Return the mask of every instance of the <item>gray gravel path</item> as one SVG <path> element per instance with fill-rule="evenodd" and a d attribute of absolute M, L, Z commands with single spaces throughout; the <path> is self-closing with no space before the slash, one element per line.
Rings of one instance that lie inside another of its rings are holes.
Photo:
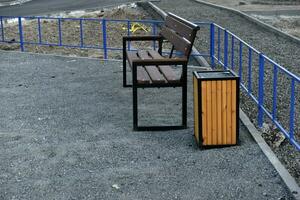
<path fill-rule="evenodd" d="M 292 199 L 291 195 L 275 170 L 242 125 L 241 128 L 241 145 L 227 148 L 202 150 L 197 148 L 193 139 L 192 99 L 191 82 L 189 84 L 188 115 L 189 129 L 180 131 L 158 132 L 132 132 L 132 90 L 121 88 L 121 62 L 102 62 L 97 60 L 8 52 L 1 52 L 0 57 L 0 161 L 0 199 L 114 199 L 191 199 Z M 141 113 L 151 112 L 149 115 L 141 114 L 144 123 L 168 121 L 172 123 L 180 120 L 179 115 L 174 108 L 178 107 L 180 92 L 175 89 L 163 90 L 145 90 L 139 91 Z"/>

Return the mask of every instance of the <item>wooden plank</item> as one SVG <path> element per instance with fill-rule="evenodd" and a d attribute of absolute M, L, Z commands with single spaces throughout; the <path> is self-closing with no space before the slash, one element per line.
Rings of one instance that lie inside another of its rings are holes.
<path fill-rule="evenodd" d="M 199 114 L 198 109 L 199 111 L 198 98 L 198 81 L 196 77 L 194 75 L 193 78 L 193 82 L 194 94 L 193 92 L 194 98 L 194 133 L 197 144 L 199 145 Z"/>
<path fill-rule="evenodd" d="M 140 84 L 147 84 L 151 83 L 151 82 L 150 78 L 148 74 L 143 67 L 139 66 L 137 68 L 137 82 Z M 129 63 L 129 65 L 132 69 L 132 60 L 136 60 L 140 59 L 140 58 L 137 53 L 138 52 L 127 51 L 126 53 Z"/>
<path fill-rule="evenodd" d="M 167 82 L 164 77 L 160 72 L 156 66 L 145 66 L 145 68 L 150 78 L 153 83 L 165 83 Z M 150 56 L 148 52 L 149 51 L 139 50 L 141 51 L 137 51 L 139 52 L 137 53 L 139 57 L 143 60 L 144 59 L 152 59 L 154 58 Z"/>
<path fill-rule="evenodd" d="M 140 58 L 141 60 L 146 59 L 153 59 L 148 53 L 148 51 L 144 50 L 138 50 L 137 54 Z"/>
<path fill-rule="evenodd" d="M 207 133 L 206 131 L 207 137 L 207 144 L 210 145 L 212 144 L 212 92 L 211 94 L 212 89 L 212 85 L 211 81 L 206 81 L 207 85 L 206 93 L 207 97 L 206 103 L 207 103 L 207 121 Z"/>
<path fill-rule="evenodd" d="M 164 57 L 157 52 L 158 51 L 152 50 L 148 50 L 149 55 L 154 59 L 163 59 L 166 57 Z"/>
<path fill-rule="evenodd" d="M 175 71 L 174 73 L 174 71 L 170 66 L 164 65 L 159 65 L 158 68 L 166 80 L 170 83 L 177 83 L 181 81 L 177 78 Z M 153 57 L 153 59 L 164 59 L 164 57 L 160 55 L 157 51 L 151 50 L 148 51 L 151 57 Z"/>
<path fill-rule="evenodd" d="M 217 86 L 216 81 L 211 81 L 211 89 L 212 97 L 211 95 L 212 101 L 212 132 L 212 143 L 213 145 L 217 145 Z"/>
<path fill-rule="evenodd" d="M 165 26 L 163 26 L 160 34 L 169 41 L 173 44 L 175 49 L 184 53 L 186 56 L 192 47 L 190 42 L 184 38 L 177 34 L 173 31 L 167 27 Z"/>
<path fill-rule="evenodd" d="M 171 29 L 172 29 L 178 33 L 181 36 L 185 38 L 191 42 L 192 41 L 194 37 L 194 33 L 193 28 L 190 27 L 182 22 L 181 22 L 174 18 L 169 16 L 167 16 L 165 21 L 165 25 Z"/>
<path fill-rule="evenodd" d="M 226 116 L 227 110 L 227 90 L 226 81 L 224 80 L 220 81 L 222 82 L 222 132 L 223 136 L 222 141 L 223 144 L 226 144 L 227 138 L 227 114 Z"/>
<path fill-rule="evenodd" d="M 145 68 L 151 79 L 153 83 L 167 83 L 167 82 L 164 77 L 160 72 L 156 66 L 145 66 Z"/>
<path fill-rule="evenodd" d="M 217 81 L 217 127 L 218 139 L 217 144 L 220 145 L 222 144 L 222 83 L 221 81 Z"/>
<path fill-rule="evenodd" d="M 226 88 L 227 92 L 226 90 L 227 102 L 227 114 L 226 112 L 227 116 L 226 118 L 227 120 L 227 137 L 226 144 L 232 144 L 231 138 L 232 132 L 232 123 L 231 125 L 232 119 L 232 114 L 231 116 L 232 109 L 231 107 L 232 103 L 232 99 L 231 97 L 232 93 L 231 80 L 227 80 L 226 83 L 227 81 L 226 85 L 228 86 Z"/>
<path fill-rule="evenodd" d="M 127 58 L 129 63 L 129 66 L 132 67 L 132 60 L 136 60 L 140 59 L 137 54 L 137 52 L 130 51 L 126 51 Z"/>
<path fill-rule="evenodd" d="M 150 77 L 149 76 L 146 71 L 143 67 L 139 66 L 138 68 L 137 66 L 137 82 L 140 84 L 147 84 L 151 83 Z"/>
<path fill-rule="evenodd" d="M 232 80 L 232 107 L 231 105 L 232 109 L 232 144 L 236 144 L 237 140 L 236 136 L 237 132 L 237 123 L 236 119 L 237 111 L 236 107 L 237 101 L 237 97 L 236 93 L 237 91 L 236 86 L 237 88 L 237 82 L 236 80 Z"/>
<path fill-rule="evenodd" d="M 169 66 L 158 66 L 159 69 L 165 78 L 169 83 L 179 83 L 180 81 L 179 77 L 178 79 L 173 69 Z"/>
<path fill-rule="evenodd" d="M 201 112 L 202 118 L 202 135 L 203 145 L 206 145 L 208 141 L 206 140 L 208 139 L 207 136 L 207 83 L 206 81 L 202 81 L 201 84 L 201 97 L 202 105 L 199 106 L 201 106 L 202 114 Z"/>

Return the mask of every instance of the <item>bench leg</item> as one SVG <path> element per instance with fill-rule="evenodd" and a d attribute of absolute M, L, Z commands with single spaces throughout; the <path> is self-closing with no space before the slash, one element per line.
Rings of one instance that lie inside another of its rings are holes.
<path fill-rule="evenodd" d="M 187 86 L 185 83 L 184 86 L 182 88 L 182 125 L 185 129 L 187 126 Z"/>
<path fill-rule="evenodd" d="M 126 87 L 127 85 L 126 69 L 126 52 L 123 51 L 123 87 Z"/>
<path fill-rule="evenodd" d="M 133 130 L 136 131 L 138 130 L 138 103 L 137 88 L 136 86 L 133 86 Z"/>

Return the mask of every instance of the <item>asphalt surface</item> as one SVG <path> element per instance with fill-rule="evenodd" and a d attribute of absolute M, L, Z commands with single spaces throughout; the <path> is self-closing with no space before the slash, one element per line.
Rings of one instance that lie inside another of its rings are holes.
<path fill-rule="evenodd" d="M 132 132 L 132 89 L 122 87 L 122 78 L 121 62 L 106 62 L 89 59 L 41 55 L 2 51 L 0 55 L 0 173 L 0 199 L 113 199 L 185 199 L 189 200 L 198 199 L 292 199 L 292 196 L 275 170 L 246 130 L 241 126 L 240 146 L 199 150 L 193 139 L 192 85 L 189 81 L 188 109 L 188 130 L 157 132 Z M 145 89 L 139 91 L 139 102 L 141 123 L 155 124 L 180 122 L 180 116 L 177 109 L 180 108 L 180 90 L 170 89 Z M 191 82 L 191 69 L 188 77 Z"/>
<path fill-rule="evenodd" d="M 106 7 L 113 6 L 124 3 L 133 2 L 135 1 L 131 0 L 113 0 L 115 1 L 107 0 L 53 0 L 31 0 L 33 1 L 29 2 L 19 5 L 11 6 L 6 6 L 0 7 L 0 15 L 5 16 L 35 16 L 39 15 L 39 16 L 48 14 L 75 10 L 94 9 Z"/>

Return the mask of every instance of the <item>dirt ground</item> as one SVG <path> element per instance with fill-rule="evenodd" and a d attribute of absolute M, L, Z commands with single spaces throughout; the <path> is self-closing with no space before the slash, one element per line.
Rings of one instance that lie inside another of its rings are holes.
<path fill-rule="evenodd" d="M 57 19 L 41 19 L 41 38 L 39 38 L 38 25 L 38 19 L 27 19 L 22 22 L 23 26 L 24 42 L 30 42 L 48 44 L 43 46 L 28 44 L 25 45 L 25 51 L 29 52 L 76 56 L 84 57 L 103 58 L 103 50 L 97 48 L 103 48 L 103 35 L 101 19 L 124 19 L 139 20 L 149 18 L 146 13 L 141 10 L 134 4 L 129 4 L 110 9 L 88 12 L 59 13 L 59 16 L 65 17 L 88 18 L 94 18 L 95 20 L 82 20 L 83 34 L 83 40 L 80 39 L 80 20 L 61 20 L 61 40 L 63 45 L 78 46 L 77 48 L 68 48 L 58 46 L 59 42 L 59 28 Z M 127 22 L 119 22 L 107 21 L 107 33 L 107 47 L 114 48 L 119 48 L 122 46 L 122 42 L 121 38 L 128 34 L 127 26 Z M 19 40 L 19 34 L 18 23 L 10 21 L 5 21 L 4 26 L 4 39 L 10 43 L 6 44 L 4 43 L 0 44 L 0 49 L 7 50 L 20 50 L 20 44 L 11 44 Z M 135 35 L 152 33 L 152 26 L 142 25 L 142 28 L 130 33 Z M 121 59 L 121 51 L 116 51 L 112 52 L 109 52 L 109 58 L 117 59 Z M 143 42 L 135 45 L 151 46 L 152 44 Z M 80 45 L 90 47 L 89 49 L 79 49 Z"/>

